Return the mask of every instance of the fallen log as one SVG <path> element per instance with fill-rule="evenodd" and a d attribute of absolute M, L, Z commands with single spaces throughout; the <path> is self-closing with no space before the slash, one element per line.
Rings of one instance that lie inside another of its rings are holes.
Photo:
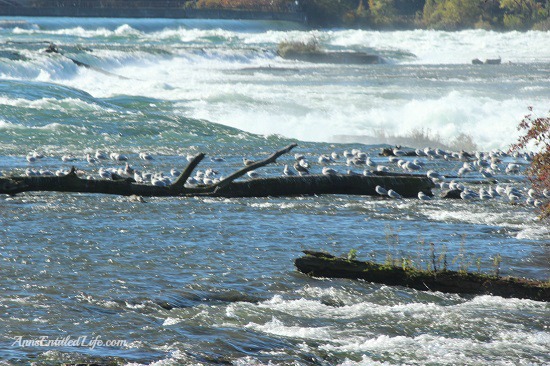
<path fill-rule="evenodd" d="M 0 194 L 14 195 L 22 192 L 45 191 L 112 194 L 128 196 L 132 195 L 148 197 L 155 196 L 200 196 L 223 197 L 257 197 L 337 194 L 362 195 L 369 195 L 378 196 L 374 188 L 378 185 L 397 191 L 404 197 L 417 197 L 419 190 L 430 195 L 433 184 L 429 178 L 402 176 L 318 175 L 287 177 L 274 177 L 253 179 L 245 181 L 233 181 L 222 189 L 217 190 L 212 186 L 185 187 L 157 186 L 132 182 L 124 180 L 90 179 L 79 178 L 75 172 L 71 172 L 63 177 L 50 176 L 16 177 L 0 178 Z"/>
<path fill-rule="evenodd" d="M 198 154 L 172 184 L 163 186 L 139 183 L 130 178 L 117 180 L 105 179 L 83 179 L 78 176 L 75 167 L 65 176 L 22 176 L 0 177 L 0 194 L 14 195 L 22 192 L 45 191 L 111 194 L 130 196 L 134 195 L 147 197 L 158 196 L 199 196 L 222 197 L 256 197 L 334 194 L 369 195 L 378 195 L 375 190 L 377 185 L 396 191 L 404 197 L 416 197 L 420 191 L 432 196 L 431 190 L 434 186 L 433 182 L 425 176 L 421 176 L 380 173 L 374 173 L 370 176 L 356 175 L 322 175 L 288 176 L 261 178 L 244 181 L 234 181 L 248 172 L 276 161 L 278 157 L 288 152 L 298 145 L 292 144 L 282 149 L 277 151 L 265 159 L 243 168 L 233 173 L 226 178 L 214 184 L 207 185 L 189 186 L 185 185 L 187 179 L 206 155 Z"/>
<path fill-rule="evenodd" d="M 363 195 L 378 196 L 375 189 L 377 185 L 394 190 L 406 198 L 416 198 L 420 190 L 431 196 L 431 190 L 434 186 L 432 181 L 425 177 L 401 176 L 373 176 L 351 175 L 308 175 L 304 176 L 277 177 L 256 179 L 241 182 L 234 182 L 223 190 L 215 193 L 224 197 L 256 197 L 279 196 L 317 195 L 332 194 Z"/>
<path fill-rule="evenodd" d="M 548 282 L 509 277 L 501 277 L 482 274 L 444 270 L 440 271 L 427 271 L 390 265 L 383 265 L 368 261 L 362 261 L 339 258 L 327 253 L 308 251 L 303 251 L 306 255 L 295 260 L 295 266 L 302 273 L 316 277 L 359 279 L 391 286 L 402 286 L 422 291 L 437 291 L 464 294 L 487 294 L 509 298 L 519 298 L 550 302 L 550 283 Z"/>

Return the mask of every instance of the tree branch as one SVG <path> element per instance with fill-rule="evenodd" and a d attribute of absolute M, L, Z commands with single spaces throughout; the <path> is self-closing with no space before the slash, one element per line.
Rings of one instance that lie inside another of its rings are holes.
<path fill-rule="evenodd" d="M 280 156 L 288 152 L 298 145 L 294 143 L 282 149 L 277 151 L 267 158 L 245 167 L 235 172 L 219 182 L 211 186 L 214 190 L 214 192 L 218 192 L 231 183 L 231 182 L 247 173 L 248 172 L 273 162 Z"/>
<path fill-rule="evenodd" d="M 184 170 L 176 180 L 176 181 L 172 183 L 169 187 L 170 190 L 177 190 L 181 191 L 184 187 L 184 185 L 191 174 L 198 164 L 202 161 L 205 156 L 205 153 L 200 153 L 192 159 Z"/>

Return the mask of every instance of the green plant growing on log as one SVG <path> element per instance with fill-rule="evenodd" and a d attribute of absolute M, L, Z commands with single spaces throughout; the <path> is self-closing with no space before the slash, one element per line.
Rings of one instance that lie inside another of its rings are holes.
<path fill-rule="evenodd" d="M 402 257 L 401 260 L 401 266 L 403 270 L 414 269 L 412 265 L 412 260 L 409 258 Z"/>
<path fill-rule="evenodd" d="M 465 236 L 463 233 L 461 236 L 461 240 L 458 253 L 453 260 L 452 263 L 458 265 L 458 272 L 464 273 L 467 272 L 466 258 L 465 253 Z"/>
<path fill-rule="evenodd" d="M 511 151 L 519 151 L 527 148 L 528 145 L 532 145 L 539 150 L 533 157 L 527 173 L 534 188 L 539 195 L 543 195 L 543 191 L 550 191 L 550 115 L 547 117 L 537 117 L 532 114 L 533 108 L 529 107 L 529 114 L 525 116 L 519 125 L 518 130 L 522 131 L 523 135 L 518 140 L 518 142 L 511 147 Z M 541 218 L 547 221 L 550 217 L 550 200 L 547 200 L 540 205 Z"/>
<path fill-rule="evenodd" d="M 350 260 L 356 260 L 357 258 L 357 250 L 355 249 L 350 249 L 349 253 L 348 251 L 347 259 Z"/>
<path fill-rule="evenodd" d="M 400 240 L 399 235 L 399 230 L 394 231 L 394 230 L 390 225 L 386 225 L 385 230 L 385 234 L 386 242 L 388 246 L 388 251 L 386 257 L 386 265 L 396 265 L 396 260 L 394 260 L 394 257 L 397 257 L 397 248 L 399 244 Z"/>
<path fill-rule="evenodd" d="M 502 257 L 498 254 L 493 258 L 494 274 L 496 278 L 497 276 L 497 279 L 500 275 L 500 266 L 502 261 Z"/>
<path fill-rule="evenodd" d="M 480 274 L 481 272 L 481 257 L 478 257 L 476 260 L 477 273 Z"/>
<path fill-rule="evenodd" d="M 430 256 L 433 268 L 433 271 L 437 272 L 437 267 L 435 257 L 435 244 L 432 242 L 430 242 Z M 429 271 L 429 268 L 428 269 Z"/>
<path fill-rule="evenodd" d="M 443 265 L 441 270 L 443 271 L 447 271 L 447 249 L 446 245 L 442 245 L 442 250 L 441 254 L 438 257 L 437 263 L 441 266 L 441 264 Z"/>

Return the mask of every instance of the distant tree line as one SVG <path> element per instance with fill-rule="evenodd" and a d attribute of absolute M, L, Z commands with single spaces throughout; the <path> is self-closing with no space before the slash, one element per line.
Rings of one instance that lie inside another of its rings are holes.
<path fill-rule="evenodd" d="M 43 7 L 88 7 L 111 8 L 160 7 L 180 7 L 206 9 L 223 9 L 290 12 L 301 11 L 305 12 L 310 23 L 315 26 L 342 26 L 381 29 L 407 29 L 416 28 L 450 30 L 478 28 L 500 30 L 550 30 L 550 0 L 29 0 L 30 6 Z"/>
<path fill-rule="evenodd" d="M 500 30 L 525 30 L 529 29 L 550 30 L 550 0 L 544 0 L 308 0 L 303 0 L 303 8 L 307 12 L 311 22 L 321 25 L 328 25 L 332 24 L 385 29 L 422 28 L 448 30 L 455 30 L 476 28 Z"/>

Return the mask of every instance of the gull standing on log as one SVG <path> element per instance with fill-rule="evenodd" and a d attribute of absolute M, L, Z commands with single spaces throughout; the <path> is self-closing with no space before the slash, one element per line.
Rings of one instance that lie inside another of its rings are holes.
<path fill-rule="evenodd" d="M 297 171 L 300 176 L 304 175 L 308 175 L 309 173 L 308 169 L 304 167 L 300 164 L 297 161 L 293 166 L 296 171 Z M 301 159 L 300 161 L 302 161 Z"/>
<path fill-rule="evenodd" d="M 293 172 L 289 169 L 288 165 L 286 165 L 284 166 L 283 175 L 286 176 L 293 176 L 295 175 L 294 172 Z"/>

